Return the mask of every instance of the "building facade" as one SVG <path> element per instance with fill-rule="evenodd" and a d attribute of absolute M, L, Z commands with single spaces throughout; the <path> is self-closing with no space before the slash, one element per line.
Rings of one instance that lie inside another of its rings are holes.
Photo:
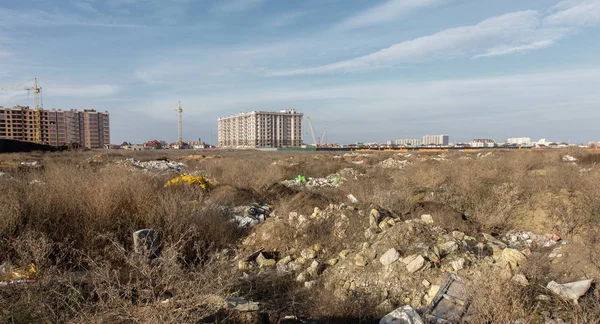
<path fill-rule="evenodd" d="M 86 110 L 82 111 L 74 110 L 63 111 L 54 109 L 50 110 L 41 109 L 40 112 L 40 133 L 42 143 L 56 146 L 67 145 L 72 143 L 76 143 L 87 148 L 103 148 L 105 144 L 110 144 L 110 125 L 108 112 L 97 112 L 94 110 Z M 12 108 L 5 108 L 0 105 L 0 139 L 11 139 L 35 142 L 35 111 L 25 106 L 16 106 Z"/>
<path fill-rule="evenodd" d="M 531 138 L 527 137 L 519 137 L 517 138 L 508 138 L 507 142 L 508 144 L 527 145 L 531 145 L 532 143 Z"/>
<path fill-rule="evenodd" d="M 449 143 L 449 136 L 447 135 L 424 135 L 423 138 L 422 144 L 425 145 L 432 145 L 447 146 Z"/>
<path fill-rule="evenodd" d="M 489 147 L 495 147 L 497 146 L 494 140 L 490 139 L 473 139 L 470 144 L 471 147 L 476 147 L 480 148 Z"/>
<path fill-rule="evenodd" d="M 303 114 L 299 113 L 294 110 L 283 110 L 276 112 L 254 111 L 231 116 L 218 118 L 218 143 L 219 147 L 241 147 L 266 148 L 289 147 L 297 147 L 303 145 L 302 132 L 302 124 Z"/>
<path fill-rule="evenodd" d="M 422 144 L 422 140 L 420 139 L 397 139 L 399 140 L 395 140 L 395 144 L 397 145 L 414 146 L 419 146 Z"/>

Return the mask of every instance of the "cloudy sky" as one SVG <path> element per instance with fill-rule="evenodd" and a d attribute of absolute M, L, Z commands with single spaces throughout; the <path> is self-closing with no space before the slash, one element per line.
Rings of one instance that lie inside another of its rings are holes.
<path fill-rule="evenodd" d="M 217 141 L 217 117 L 253 110 L 275 110 L 295 108 L 312 118 L 318 136 L 327 127 L 326 142 L 384 141 L 402 138 L 419 138 L 425 134 L 449 134 L 453 142 L 489 137 L 498 140 L 523 136 L 560 141 L 586 142 L 600 139 L 600 0 L 218 0 L 32 0 L 0 2 L 0 86 L 28 85 L 36 76 L 43 88 L 44 108 L 108 110 L 111 114 L 112 142 L 158 140 L 175 141 L 177 136 L 176 111 L 171 110 L 181 99 L 184 112 L 184 140 Z M 0 91 L 0 106 L 33 105 L 32 93 Z M 311 137 L 306 126 L 305 142 Z"/>

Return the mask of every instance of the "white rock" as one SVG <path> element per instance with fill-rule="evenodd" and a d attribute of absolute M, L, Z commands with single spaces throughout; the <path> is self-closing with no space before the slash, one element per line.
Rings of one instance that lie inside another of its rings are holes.
<path fill-rule="evenodd" d="M 423 320 L 417 312 L 409 305 L 406 305 L 393 311 L 380 320 L 379 324 L 424 324 Z"/>
<path fill-rule="evenodd" d="M 385 266 L 387 266 L 393 263 L 399 259 L 400 255 L 398 251 L 394 248 L 391 248 L 382 255 L 379 260 Z"/>
<path fill-rule="evenodd" d="M 359 203 L 359 200 L 352 194 L 348 194 L 347 197 L 350 201 L 351 203 L 355 203 L 353 204 Z"/>
<path fill-rule="evenodd" d="M 465 260 L 464 258 L 459 258 L 459 259 L 452 261 L 451 264 L 452 268 L 456 271 L 458 271 L 464 268 Z"/>
<path fill-rule="evenodd" d="M 406 266 L 407 270 L 411 273 L 417 272 L 418 271 L 422 269 L 425 265 L 425 259 L 423 258 L 424 257 L 420 255 L 418 256 Z"/>
<path fill-rule="evenodd" d="M 421 220 L 426 224 L 432 224 L 435 222 L 430 214 L 424 214 L 422 215 L 421 216 Z"/>

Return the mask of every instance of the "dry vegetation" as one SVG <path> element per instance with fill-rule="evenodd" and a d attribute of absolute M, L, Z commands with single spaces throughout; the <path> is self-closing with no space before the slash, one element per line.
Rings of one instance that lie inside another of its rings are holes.
<path fill-rule="evenodd" d="M 221 210 L 221 206 L 239 206 L 262 200 L 274 205 L 274 215 L 286 218 L 290 212 L 310 214 L 315 207 L 325 208 L 331 203 L 348 203 L 346 195 L 352 192 L 360 201 L 361 209 L 373 204 L 404 220 L 428 213 L 441 220 L 444 226 L 470 233 L 484 232 L 500 234 L 512 229 L 530 230 L 539 233 L 555 233 L 571 242 L 574 250 L 568 262 L 550 264 L 534 253 L 522 268 L 531 283 L 527 288 L 517 287 L 492 271 L 480 273 L 483 279 L 474 281 L 473 323 L 509 323 L 521 318 L 532 323 L 542 322 L 551 315 L 572 323 L 594 323 L 600 318 L 600 304 L 595 290 L 582 298 L 578 307 L 554 297 L 542 303 L 534 301 L 549 280 L 575 280 L 584 276 L 599 278 L 600 171 L 596 164 L 600 156 L 592 151 L 494 151 L 494 155 L 483 158 L 460 152 L 446 154 L 445 161 L 438 161 L 425 154 L 406 157 L 412 164 L 400 170 L 374 167 L 392 154 L 374 154 L 359 165 L 331 153 L 203 152 L 207 158 L 183 159 L 184 152 L 163 152 L 117 153 L 95 152 L 0 155 L 0 170 L 11 177 L 0 177 L 0 263 L 8 261 L 21 266 L 34 263 L 39 271 L 38 283 L 0 288 L 0 317 L 7 323 L 56 322 L 243 322 L 247 320 L 222 309 L 222 297 L 241 296 L 262 302 L 267 320 L 276 324 L 282 316 L 293 314 L 323 322 L 372 322 L 382 316 L 374 308 L 381 301 L 360 292 L 342 302 L 335 300 L 325 289 L 308 290 L 288 276 L 259 276 L 244 280 L 234 259 L 258 247 L 242 243 L 254 230 L 240 230 Z M 299 238 L 291 227 L 270 223 L 272 234 L 266 249 L 286 254 L 318 242 L 325 250 L 335 251 L 360 242 L 369 222 L 366 215 L 360 226 L 348 230 L 344 239 L 336 238 L 329 223 L 314 223 Z M 191 188 L 163 188 L 164 183 L 175 175 L 126 167 L 116 162 L 130 156 L 149 161 L 163 156 L 186 163 L 185 172 L 197 172 L 216 182 L 217 186 L 209 192 Z M 365 176 L 349 177 L 340 188 L 313 190 L 292 190 L 278 183 L 296 176 L 325 177 L 345 168 L 354 168 Z M 162 243 L 161 258 L 151 264 L 133 252 L 131 232 L 145 228 L 160 229 Z M 24 160 L 39 160 L 45 168 L 38 170 L 19 170 L 9 166 Z M 566 153 L 580 159 L 578 164 L 564 163 L 561 158 Z M 455 211 L 466 216 L 465 222 L 456 222 Z"/>

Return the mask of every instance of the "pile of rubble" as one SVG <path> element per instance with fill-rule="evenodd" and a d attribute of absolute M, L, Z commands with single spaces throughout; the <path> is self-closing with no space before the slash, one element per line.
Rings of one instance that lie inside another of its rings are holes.
<path fill-rule="evenodd" d="M 502 277 L 512 280 L 517 285 L 529 285 L 528 280 L 519 268 L 531 254 L 531 248 L 556 245 L 561 240 L 555 235 L 541 235 L 529 232 L 511 232 L 498 238 L 483 232 L 472 236 L 463 232 L 447 229 L 430 215 L 425 214 L 418 218 L 403 221 L 391 214 L 379 209 L 363 210 L 342 204 L 331 205 L 324 210 L 316 208 L 312 214 L 307 216 L 293 212 L 286 218 L 275 218 L 272 222 L 283 222 L 294 229 L 294 239 L 305 237 L 310 224 L 332 227 L 330 240 L 337 240 L 341 245 L 335 250 L 323 245 L 328 242 L 315 242 L 308 246 L 292 248 L 287 254 L 271 253 L 263 250 L 237 262 L 240 271 L 249 272 L 291 274 L 308 289 L 318 288 L 331 291 L 336 298 L 344 300 L 356 294 L 367 295 L 380 300 L 382 309 L 388 312 L 401 305 L 405 305 L 422 315 L 435 313 L 435 305 L 447 297 L 448 281 L 468 283 L 470 279 L 492 269 Z M 562 285 L 550 282 L 547 289 L 570 300 L 576 300 L 588 290 L 591 281 Z M 257 228 L 258 232 L 245 240 L 243 245 L 262 246 L 273 236 L 272 226 L 268 228 L 267 224 Z M 364 233 L 360 232 L 356 241 L 356 229 L 364 228 Z"/>
<path fill-rule="evenodd" d="M 137 167 L 145 170 L 166 171 L 180 172 L 185 166 L 184 164 L 179 162 L 169 161 L 165 159 L 163 160 L 157 160 L 142 162 L 137 160 L 133 158 L 130 158 L 120 161 L 120 164 L 130 167 Z"/>
<path fill-rule="evenodd" d="M 563 156 L 562 160 L 565 162 L 577 162 L 578 160 L 578 159 L 574 157 L 569 155 L 564 155 L 566 156 Z"/>
<path fill-rule="evenodd" d="M 411 164 L 409 161 L 405 160 L 397 160 L 393 158 L 389 158 L 379 163 L 379 167 L 380 166 L 384 168 L 397 169 L 401 169 Z"/>
<path fill-rule="evenodd" d="M 316 178 L 300 176 L 296 177 L 295 179 L 283 181 L 282 184 L 288 187 L 305 187 L 309 189 L 317 188 L 330 187 L 339 187 L 346 179 L 338 174 L 333 174 L 323 178 Z"/>
<path fill-rule="evenodd" d="M 267 218 L 271 215 L 272 210 L 272 206 L 263 202 L 256 202 L 248 206 L 239 206 L 230 208 L 228 207 L 222 207 L 223 212 L 231 217 L 232 221 L 238 224 L 238 227 L 243 228 L 251 227 L 265 222 Z"/>

